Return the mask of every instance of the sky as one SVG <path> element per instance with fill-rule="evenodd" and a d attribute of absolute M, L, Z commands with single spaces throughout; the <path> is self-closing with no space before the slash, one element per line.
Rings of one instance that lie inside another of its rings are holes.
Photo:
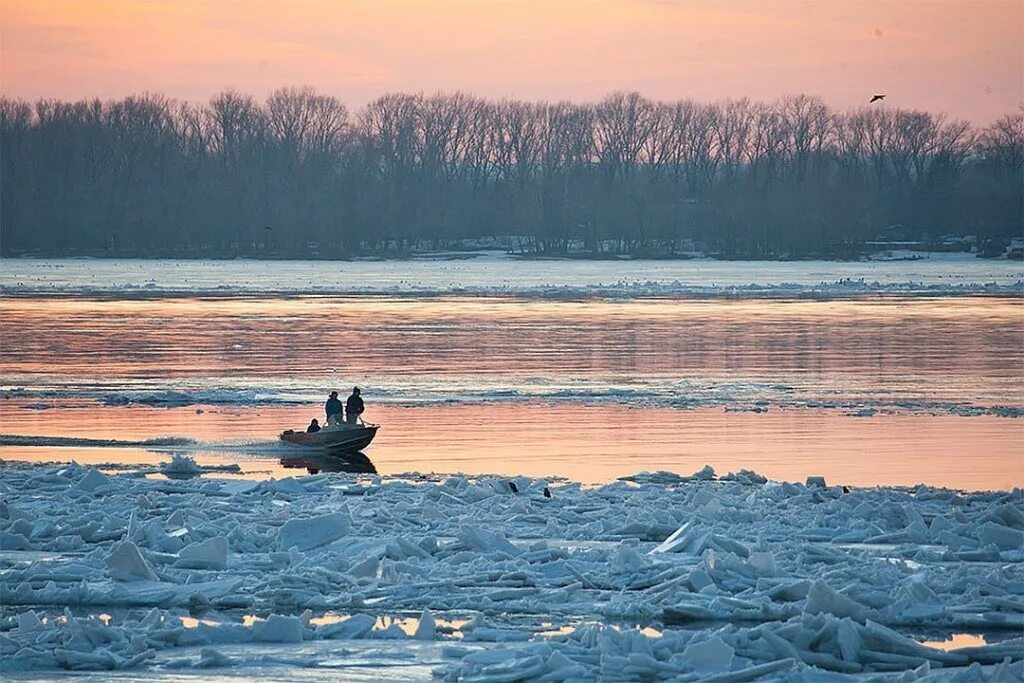
<path fill-rule="evenodd" d="M 863 105 L 875 91 L 888 94 L 883 106 L 923 109 L 984 124 L 1016 109 L 1024 102 L 1024 0 L 494 0 L 44 0 L 0 0 L 0 87 L 5 96 L 32 99 L 116 98 L 139 92 L 156 92 L 199 103 L 228 87 L 263 98 L 277 87 L 310 85 L 355 107 L 388 92 L 464 91 L 497 98 L 593 101 L 613 91 L 636 91 L 654 99 L 711 101 L 743 97 L 768 101 L 794 92 L 818 95 L 839 109 Z"/>

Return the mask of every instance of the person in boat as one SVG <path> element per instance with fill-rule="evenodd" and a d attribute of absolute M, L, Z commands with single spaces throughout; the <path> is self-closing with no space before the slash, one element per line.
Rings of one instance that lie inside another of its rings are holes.
<path fill-rule="evenodd" d="M 338 397 L 338 391 L 332 391 L 325 405 L 326 419 L 326 424 L 342 423 L 343 404 Z"/>
<path fill-rule="evenodd" d="M 313 418 L 306 430 L 307 433 L 314 433 L 319 432 L 321 428 L 316 418 Z"/>
<path fill-rule="evenodd" d="M 364 404 L 360 394 L 360 389 L 354 386 L 352 394 L 348 398 L 346 404 L 346 410 L 347 422 L 351 424 L 355 424 L 360 416 L 364 411 Z"/>

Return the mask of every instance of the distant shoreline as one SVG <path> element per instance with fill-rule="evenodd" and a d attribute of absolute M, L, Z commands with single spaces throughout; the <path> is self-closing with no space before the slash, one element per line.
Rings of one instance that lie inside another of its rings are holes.
<path fill-rule="evenodd" d="M 1019 296 L 1024 290 L 1024 265 L 1017 261 L 980 259 L 970 253 L 926 253 L 896 249 L 856 261 L 793 260 L 739 261 L 716 259 L 696 253 L 689 259 L 668 260 L 555 258 L 523 258 L 498 249 L 472 251 L 438 251 L 415 253 L 403 259 L 365 257 L 346 260 L 304 259 L 108 259 L 80 256 L 62 259 L 28 258 L 0 260 L 0 297 L 85 296 L 132 298 L 210 296 L 456 297 L 519 298 L 558 300 L 614 298 L 618 299 L 843 299 L 886 296 L 905 297 L 954 296 Z"/>
<path fill-rule="evenodd" d="M 157 254 L 129 253 L 113 255 L 100 252 L 63 251 L 8 254 L 0 254 L 0 260 L 77 260 L 122 261 L 130 260 L 147 261 L 293 261 L 381 262 L 388 261 L 423 261 L 430 260 L 445 261 L 472 260 L 500 254 L 504 258 L 515 261 L 593 261 L 597 262 L 618 261 L 678 261 L 707 260 L 725 262 L 776 263 L 817 261 L 841 263 L 905 261 L 916 261 L 954 253 L 986 260 L 1024 260 L 1005 256 L 988 256 L 972 252 L 928 251 L 917 251 L 904 255 L 885 256 L 890 250 L 872 251 L 846 257 L 835 255 L 805 255 L 797 257 L 783 256 L 731 256 L 690 252 L 661 254 L 583 253 L 560 254 L 526 253 L 498 250 L 454 248 L 396 253 L 335 255 L 286 253 L 271 254 L 251 253 Z"/>

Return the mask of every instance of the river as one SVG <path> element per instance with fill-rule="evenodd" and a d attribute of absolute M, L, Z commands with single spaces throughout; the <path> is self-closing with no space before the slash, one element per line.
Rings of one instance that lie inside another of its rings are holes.
<path fill-rule="evenodd" d="M 427 292 L 399 286 L 391 294 L 369 291 L 393 276 L 394 262 L 359 264 L 359 274 L 335 279 L 331 293 L 315 293 L 300 285 L 291 265 L 258 264 L 259 277 L 242 278 L 237 262 L 225 265 L 230 292 L 211 290 L 213 282 L 173 284 L 162 261 L 145 276 L 155 287 L 125 287 L 128 272 L 144 273 L 146 262 L 129 262 L 113 277 L 105 261 L 88 287 L 81 279 L 90 262 L 4 262 L 0 372 L 0 457 L 7 461 L 42 460 L 151 465 L 179 450 L 211 465 L 238 462 L 244 476 L 287 475 L 275 437 L 284 428 L 300 428 L 319 415 L 328 391 L 360 386 L 369 406 L 366 418 L 383 426 L 367 453 L 379 472 L 468 472 L 561 476 L 593 484 L 646 469 L 689 473 L 708 463 L 720 473 L 750 468 L 774 479 L 800 480 L 811 474 L 850 485 L 912 485 L 918 482 L 969 489 L 1022 486 L 1024 303 L 1011 292 L 987 295 L 899 290 L 838 295 L 779 289 L 801 267 L 816 274 L 802 277 L 808 286 L 827 265 L 799 266 L 761 281 L 771 294 L 737 295 L 744 267 L 733 264 L 727 292 L 617 295 L 593 291 L 555 296 L 529 289 L 542 280 L 570 282 L 565 270 L 593 271 L 594 263 L 528 263 L 524 280 L 501 274 L 506 292 L 466 291 L 464 284 L 434 282 Z M 932 281 L 1013 283 L 1019 263 L 984 278 L 952 262 L 929 266 Z M 515 267 L 440 260 L 435 267 L 463 269 L 478 286 L 486 280 L 476 269 Z M 909 282 L 905 271 L 881 275 L 888 284 Z M 682 286 L 713 286 L 695 277 Z M 591 274 L 576 279 L 596 285 L 600 278 Z M 923 268 L 912 263 L 889 266 L 894 269 Z"/>

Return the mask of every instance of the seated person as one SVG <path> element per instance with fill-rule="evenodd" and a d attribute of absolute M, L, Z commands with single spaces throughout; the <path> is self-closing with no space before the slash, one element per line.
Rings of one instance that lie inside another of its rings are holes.
<path fill-rule="evenodd" d="M 319 432 L 321 428 L 316 418 L 313 418 L 306 430 L 307 433 L 312 433 Z"/>

